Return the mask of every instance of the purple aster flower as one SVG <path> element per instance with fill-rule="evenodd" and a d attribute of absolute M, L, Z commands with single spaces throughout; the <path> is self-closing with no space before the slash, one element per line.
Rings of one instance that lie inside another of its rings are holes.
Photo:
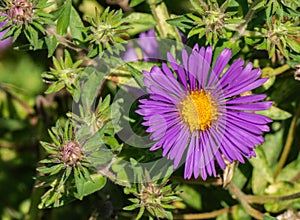
<path fill-rule="evenodd" d="M 197 44 L 190 55 L 183 49 L 182 58 L 183 65 L 177 63 L 173 56 L 168 53 L 168 60 L 172 69 L 169 68 L 167 64 L 163 63 L 161 68 L 154 66 L 150 72 L 143 71 L 145 88 L 149 94 L 149 98 L 140 100 L 138 113 L 144 117 L 143 125 L 148 127 L 146 131 L 151 133 L 150 137 L 155 143 L 150 150 L 162 149 L 162 155 L 174 161 L 174 168 L 178 167 L 181 162 L 185 162 L 184 178 L 191 178 L 193 174 L 196 179 L 200 173 L 204 181 L 209 176 L 216 176 L 216 162 L 223 170 L 226 166 L 224 158 L 230 162 L 237 161 L 244 162 L 244 157 L 249 158 L 255 156 L 254 147 L 263 143 L 264 139 L 261 134 L 270 130 L 267 124 L 272 121 L 268 117 L 256 114 L 253 111 L 267 110 L 273 102 L 261 101 L 267 97 L 263 94 L 253 94 L 242 96 L 240 95 L 262 85 L 268 79 L 260 78 L 261 70 L 252 68 L 252 62 L 244 66 L 244 60 L 237 59 L 225 70 L 231 56 L 231 50 L 225 48 L 219 55 L 214 65 L 212 65 L 212 47 L 200 47 L 200 51 Z"/>
<path fill-rule="evenodd" d="M 139 45 L 142 50 L 142 56 L 144 61 L 150 61 L 161 58 L 160 57 L 160 55 L 158 47 L 158 43 L 156 38 L 155 31 L 154 29 L 150 29 L 149 31 L 140 33 L 138 40 Z M 138 61 L 138 56 L 135 51 L 136 50 L 132 47 L 127 47 L 126 52 L 123 57 L 124 62 L 125 61 Z"/>

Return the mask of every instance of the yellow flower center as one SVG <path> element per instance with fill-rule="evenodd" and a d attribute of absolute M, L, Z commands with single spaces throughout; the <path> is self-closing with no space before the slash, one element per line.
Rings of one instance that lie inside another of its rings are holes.
<path fill-rule="evenodd" d="M 201 130 L 203 131 L 210 127 L 213 121 L 217 119 L 217 106 L 213 99 L 211 98 L 210 93 L 205 93 L 202 89 L 199 91 L 193 91 L 188 95 L 186 97 L 180 104 L 181 104 L 181 114 L 183 119 L 189 126 L 191 131 L 197 130 Z"/>

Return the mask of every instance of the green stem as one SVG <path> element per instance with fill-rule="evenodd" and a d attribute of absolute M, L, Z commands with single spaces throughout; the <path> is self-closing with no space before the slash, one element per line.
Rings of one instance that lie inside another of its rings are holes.
<path fill-rule="evenodd" d="M 290 65 L 286 64 L 284 65 L 283 65 L 275 69 L 271 72 L 267 74 L 263 75 L 263 77 L 270 77 L 279 75 L 290 69 Z"/>
<path fill-rule="evenodd" d="M 170 179 L 175 182 L 186 183 L 186 184 L 199 185 L 207 184 L 212 185 L 222 185 L 223 183 L 222 179 L 221 178 L 215 179 L 211 179 L 204 181 L 200 179 L 192 179 L 188 180 L 184 179 L 181 177 L 171 176 Z"/>
<path fill-rule="evenodd" d="M 274 181 L 277 178 L 286 161 L 292 145 L 294 139 L 296 127 L 296 124 L 300 115 L 300 103 L 292 120 L 289 130 L 285 145 L 279 161 L 278 166 L 275 172 L 274 177 Z"/>
<path fill-rule="evenodd" d="M 249 10 L 245 16 L 245 22 L 240 25 L 239 25 L 238 29 L 235 33 L 233 37 L 231 38 L 231 42 L 233 43 L 237 41 L 240 37 L 244 35 L 244 33 L 246 30 L 246 28 L 248 24 L 251 20 L 253 16 L 255 11 L 254 8 L 261 0 L 255 0 L 252 4 Z"/>
<path fill-rule="evenodd" d="M 243 207 L 248 214 L 257 219 L 263 219 L 263 214 L 252 207 L 250 205 L 248 202 L 247 196 L 239 189 L 234 185 L 231 182 L 228 186 L 228 188 L 232 193 L 240 202 Z"/>
<path fill-rule="evenodd" d="M 277 202 L 289 200 L 300 198 L 300 192 L 297 193 L 283 196 L 259 196 L 249 195 L 245 195 L 245 197 L 249 203 L 262 204 L 264 204 L 270 202 Z"/>
<path fill-rule="evenodd" d="M 231 213 L 233 213 L 238 207 L 238 205 L 234 205 L 234 206 L 228 208 L 224 208 L 219 210 L 214 211 L 205 213 L 185 214 L 178 214 L 173 216 L 174 219 L 193 220 L 200 219 L 209 219 L 214 218 L 222 214 Z"/>
<path fill-rule="evenodd" d="M 173 37 L 177 41 L 181 41 L 180 35 L 179 34 L 177 30 L 171 25 L 166 22 L 170 17 L 166 6 L 164 2 L 162 1 L 159 3 L 157 5 L 155 0 L 147 0 L 148 3 L 150 7 L 152 13 L 157 23 L 157 28 L 160 35 L 163 38 Z"/>

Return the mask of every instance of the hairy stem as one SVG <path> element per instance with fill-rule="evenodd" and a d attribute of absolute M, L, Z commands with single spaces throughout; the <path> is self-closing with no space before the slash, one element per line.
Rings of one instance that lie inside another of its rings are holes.
<path fill-rule="evenodd" d="M 237 200 L 239 200 L 241 204 L 247 213 L 253 217 L 257 219 L 263 219 L 263 214 L 257 210 L 252 207 L 251 206 L 248 201 L 248 199 L 246 195 L 239 189 L 234 185 L 231 182 L 228 186 L 228 188 L 234 196 L 235 196 Z"/>

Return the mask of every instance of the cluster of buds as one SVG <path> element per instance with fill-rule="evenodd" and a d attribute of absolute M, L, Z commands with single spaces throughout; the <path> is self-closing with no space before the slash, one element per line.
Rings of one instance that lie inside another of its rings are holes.
<path fill-rule="evenodd" d="M 66 165 L 75 165 L 82 160 L 83 156 L 82 155 L 81 147 L 78 142 L 74 141 L 70 141 L 60 146 L 59 159 Z"/>
<path fill-rule="evenodd" d="M 31 1 L 29 0 L 12 0 L 6 7 L 6 13 L 7 15 L 15 25 L 20 26 L 24 24 L 26 27 L 30 22 L 31 24 L 32 20 L 34 13 L 34 7 Z"/>

